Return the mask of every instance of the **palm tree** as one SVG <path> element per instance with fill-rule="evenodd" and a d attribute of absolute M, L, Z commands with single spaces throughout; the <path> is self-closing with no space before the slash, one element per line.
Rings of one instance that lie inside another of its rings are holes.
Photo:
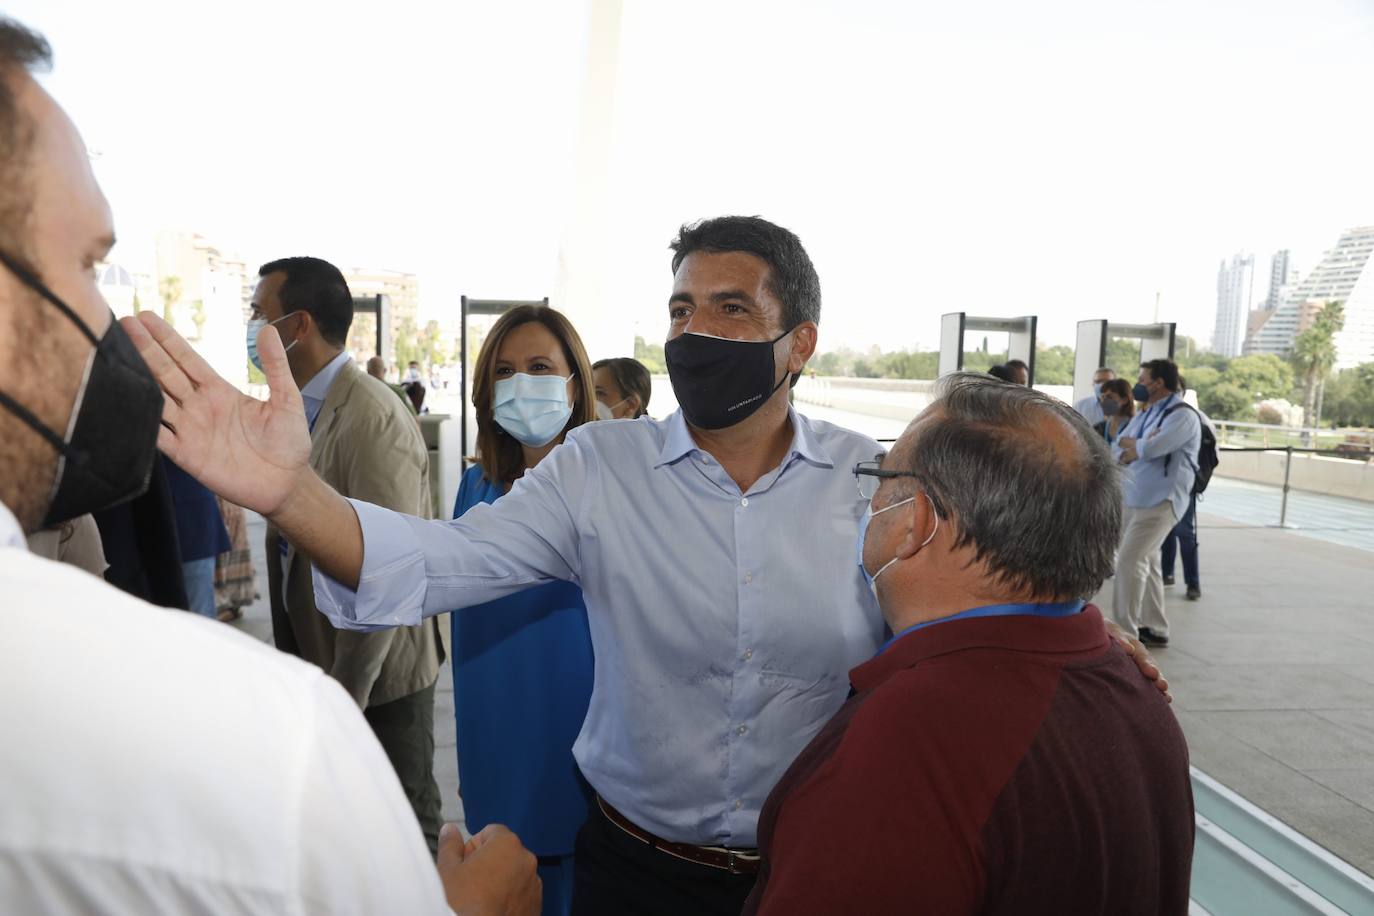
<path fill-rule="evenodd" d="M 1305 381 L 1304 400 L 1304 421 L 1306 426 L 1314 428 L 1320 423 L 1320 391 L 1337 358 L 1335 335 L 1342 329 L 1344 322 L 1344 304 L 1340 301 L 1332 301 L 1327 303 L 1316 316 L 1311 326 L 1296 337 L 1291 358 L 1299 372 L 1303 373 Z"/>
<path fill-rule="evenodd" d="M 175 306 L 179 301 L 182 294 L 181 280 L 176 276 L 165 276 L 159 283 L 159 292 L 163 302 L 163 318 L 170 324 L 175 324 L 174 313 Z"/>

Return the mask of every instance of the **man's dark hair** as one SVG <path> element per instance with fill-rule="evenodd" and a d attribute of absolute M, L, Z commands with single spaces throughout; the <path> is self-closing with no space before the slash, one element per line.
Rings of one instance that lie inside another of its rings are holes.
<path fill-rule="evenodd" d="M 35 269 L 24 231 L 32 205 L 32 183 L 26 176 L 35 136 L 35 125 L 30 118 L 20 117 L 13 84 L 18 75 L 51 65 L 51 49 L 43 37 L 10 19 L 0 16 L 0 247 L 28 269 Z"/>
<path fill-rule="evenodd" d="M 700 251 L 711 253 L 744 252 L 757 256 L 769 266 L 767 288 L 782 304 L 782 329 L 788 332 L 804 321 L 819 323 L 821 302 L 820 284 L 816 271 L 799 238 L 792 232 L 756 216 L 724 216 L 683 226 L 669 247 L 673 250 L 672 269 L 674 274 L 688 255 Z"/>
<path fill-rule="evenodd" d="M 303 310 L 309 313 L 318 325 L 322 337 L 331 344 L 344 346 L 353 317 L 353 300 L 346 281 L 339 269 L 322 259 L 310 257 L 290 257 L 269 262 L 259 269 L 259 278 L 278 272 L 286 274 L 279 292 L 283 315 Z"/>
<path fill-rule="evenodd" d="M 1019 368 L 1029 373 L 1029 365 L 1020 359 L 1010 359 L 1005 365 L 1009 368 Z"/>
<path fill-rule="evenodd" d="M 1178 367 L 1173 361 L 1163 358 L 1159 358 L 1140 363 L 1140 368 L 1149 370 L 1152 379 L 1163 381 L 1166 389 L 1172 392 L 1178 392 L 1180 388 L 1180 376 Z"/>
<path fill-rule="evenodd" d="M 1010 383 L 1015 383 L 1008 364 L 997 364 L 990 367 L 987 374 L 1000 381 Z"/>
<path fill-rule="evenodd" d="M 956 526 L 956 547 L 972 546 L 996 582 L 1013 590 L 1029 589 L 1035 600 L 1090 598 L 1112 572 L 1121 533 L 1123 499 L 1118 467 L 1103 442 L 1074 409 L 1023 385 L 1006 385 L 976 373 L 954 373 L 940 380 L 933 408 L 943 416 L 922 427 L 912 448 L 910 469 L 918 483 L 928 489 L 939 513 Z M 1065 424 L 1072 433 L 1067 438 L 1058 434 Z"/>

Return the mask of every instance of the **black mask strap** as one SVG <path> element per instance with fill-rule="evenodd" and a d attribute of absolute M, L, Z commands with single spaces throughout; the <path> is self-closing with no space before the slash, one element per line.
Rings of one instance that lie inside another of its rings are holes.
<path fill-rule="evenodd" d="M 71 457 L 73 453 L 68 443 L 58 436 L 30 411 L 0 390 L 0 405 L 4 405 L 57 450 L 60 454 Z"/>
<path fill-rule="evenodd" d="M 99 339 L 85 322 L 62 300 L 46 287 L 44 283 L 5 252 L 0 251 L 0 261 L 22 282 L 40 295 L 57 308 L 80 329 L 93 346 L 99 347 Z"/>

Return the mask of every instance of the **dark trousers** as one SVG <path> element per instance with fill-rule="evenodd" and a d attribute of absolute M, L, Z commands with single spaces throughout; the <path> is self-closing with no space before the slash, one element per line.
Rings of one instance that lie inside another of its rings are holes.
<path fill-rule="evenodd" d="M 1190 586 L 1200 587 L 1197 532 L 1196 525 L 1196 510 L 1197 498 L 1195 494 L 1190 497 L 1188 509 L 1166 538 L 1162 546 L 1161 559 L 1162 576 L 1170 577 L 1174 575 L 1176 553 L 1181 555 L 1185 583 Z"/>
<path fill-rule="evenodd" d="M 721 869 L 689 862 L 656 850 L 628 834 L 608 820 L 598 805 L 593 804 L 587 823 L 580 829 L 575 846 L 575 878 L 571 916 L 738 916 L 755 882 L 755 875 L 735 875 Z"/>
<path fill-rule="evenodd" d="M 363 713 L 390 761 L 419 822 L 432 855 L 437 855 L 439 830 L 442 825 L 442 803 L 433 768 L 435 750 L 434 737 L 434 709 L 435 683 L 426 688 L 397 700 L 367 708 Z"/>

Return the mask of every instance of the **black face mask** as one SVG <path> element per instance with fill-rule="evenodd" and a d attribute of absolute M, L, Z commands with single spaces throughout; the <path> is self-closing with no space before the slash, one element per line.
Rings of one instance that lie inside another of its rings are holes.
<path fill-rule="evenodd" d="M 792 331 L 788 330 L 771 341 L 746 341 L 714 337 L 695 333 L 684 333 L 665 344 L 665 354 L 668 372 L 675 395 L 687 421 L 697 428 L 711 430 L 732 426 L 751 416 L 788 379 L 787 375 L 775 382 L 774 344 Z"/>
<path fill-rule="evenodd" d="M 137 497 L 146 490 L 157 453 L 157 439 L 164 400 L 158 384 L 118 322 L 112 318 L 105 335 L 99 339 L 74 311 L 36 278 L 7 255 L 0 252 L 0 261 L 20 280 L 61 311 L 94 346 L 72 409 L 67 438 L 58 435 L 19 403 L 0 391 L 0 403 L 50 443 L 60 455 L 51 501 L 42 525 L 47 528 L 77 516 L 113 506 Z"/>

